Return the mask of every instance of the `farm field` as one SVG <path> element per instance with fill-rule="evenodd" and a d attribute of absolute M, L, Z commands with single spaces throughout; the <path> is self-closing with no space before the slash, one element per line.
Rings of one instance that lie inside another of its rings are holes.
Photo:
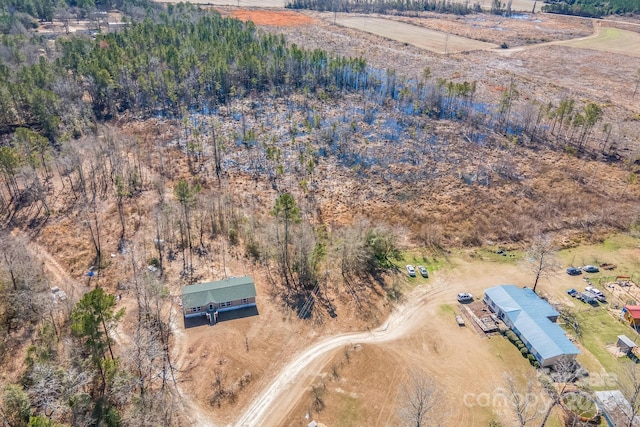
<path fill-rule="evenodd" d="M 471 39 L 431 30 L 400 22 L 379 18 L 374 18 L 367 16 L 347 16 L 343 15 L 336 19 L 336 23 L 341 25 L 387 38 L 403 43 L 410 44 L 417 47 L 441 54 L 467 52 L 469 51 L 490 49 L 498 47 L 492 44 Z"/>
<path fill-rule="evenodd" d="M 575 48 L 590 49 L 612 53 L 626 55 L 636 57 L 640 57 L 640 34 L 632 31 L 615 28 L 600 28 L 597 34 L 593 37 L 589 37 L 575 40 L 571 40 L 560 42 L 558 44 Z"/>

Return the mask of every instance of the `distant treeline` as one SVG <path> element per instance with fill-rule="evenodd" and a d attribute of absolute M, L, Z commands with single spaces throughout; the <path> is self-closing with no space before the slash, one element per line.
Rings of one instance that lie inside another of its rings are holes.
<path fill-rule="evenodd" d="M 636 0 L 610 0 L 606 1 L 596 0 L 546 0 L 542 10 L 546 12 L 572 15 L 590 17 L 599 17 L 609 15 L 619 14 L 640 13 L 640 1 Z"/>
<path fill-rule="evenodd" d="M 291 0 L 286 5 L 287 8 L 298 9 L 306 9 L 322 11 L 331 11 L 351 13 L 379 13 L 384 14 L 392 12 L 416 12 L 429 11 L 441 13 L 447 13 L 463 15 L 481 11 L 480 5 L 477 2 L 470 6 L 468 3 L 454 2 L 443 0 Z"/>
<path fill-rule="evenodd" d="M 8 16 L 12 16 L 17 13 L 21 13 L 29 15 L 43 21 L 51 21 L 56 13 L 64 9 L 74 8 L 82 14 L 87 14 L 93 11 L 100 10 L 104 11 L 114 9 L 126 11 L 133 7 L 149 7 L 153 4 L 151 0 L 46 0 L 0 0 L 0 18 Z"/>

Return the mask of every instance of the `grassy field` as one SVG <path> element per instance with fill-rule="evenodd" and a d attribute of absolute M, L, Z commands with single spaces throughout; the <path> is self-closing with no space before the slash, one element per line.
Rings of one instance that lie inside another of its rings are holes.
<path fill-rule="evenodd" d="M 640 34 L 635 32 L 613 28 L 601 28 L 596 36 L 587 38 L 566 41 L 558 44 L 571 47 L 590 49 L 632 56 L 636 57 L 640 57 Z"/>
<path fill-rule="evenodd" d="M 582 335 L 579 340 L 582 345 L 591 353 L 608 373 L 617 375 L 619 377 L 624 377 L 625 364 L 631 362 L 625 357 L 618 359 L 606 349 L 607 345 L 615 344 L 617 340 L 617 335 L 627 335 L 633 338 L 635 335 L 632 330 L 616 319 L 604 309 L 595 309 L 581 312 L 577 314 L 577 319 L 582 331 Z M 599 384 L 594 384 L 594 387 L 598 388 Z M 608 385 L 601 385 L 606 388 Z"/>
<path fill-rule="evenodd" d="M 450 53 L 455 53 L 489 49 L 497 47 L 495 45 L 468 38 L 461 37 L 427 29 L 412 25 L 381 18 L 374 18 L 366 16 L 348 17 L 344 16 L 336 19 L 337 24 L 352 28 L 408 44 L 434 52 L 443 54 Z"/>

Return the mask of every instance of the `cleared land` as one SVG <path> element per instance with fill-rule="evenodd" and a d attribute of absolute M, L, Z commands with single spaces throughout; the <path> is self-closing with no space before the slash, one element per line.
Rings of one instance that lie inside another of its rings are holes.
<path fill-rule="evenodd" d="M 297 12 L 289 11 L 266 11 L 262 10 L 258 12 L 245 9 L 241 9 L 237 10 L 233 10 L 229 15 L 243 21 L 252 21 L 257 25 L 286 27 L 304 25 L 309 25 L 317 23 L 316 20 L 308 16 Z M 226 12 L 222 11 L 220 12 L 224 14 Z"/>
<path fill-rule="evenodd" d="M 612 53 L 622 54 L 636 57 L 640 57 L 640 34 L 632 31 L 625 30 L 614 28 L 601 28 L 595 36 L 581 39 L 565 41 L 557 44 L 571 47 L 597 50 Z"/>
<path fill-rule="evenodd" d="M 189 0 L 188 3 L 203 5 L 220 6 L 252 7 L 271 8 L 284 8 L 286 1 L 284 0 Z M 157 0 L 158 2 L 165 3 L 179 3 L 183 0 Z"/>
<path fill-rule="evenodd" d="M 471 39 L 431 30 L 400 22 L 379 18 L 374 18 L 366 16 L 351 17 L 343 16 L 336 19 L 336 23 L 341 25 L 405 43 L 434 52 L 443 54 L 450 53 L 458 53 L 478 50 L 495 49 L 496 45 Z"/>

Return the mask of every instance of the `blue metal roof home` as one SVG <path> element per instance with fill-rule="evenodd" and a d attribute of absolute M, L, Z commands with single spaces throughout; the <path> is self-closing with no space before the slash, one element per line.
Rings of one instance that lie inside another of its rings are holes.
<path fill-rule="evenodd" d="M 520 288 L 514 285 L 501 285 L 490 288 L 485 291 L 484 301 L 519 337 L 542 366 L 551 366 L 564 356 L 573 358 L 581 352 L 566 336 L 565 331 L 555 323 L 559 314 L 553 307 L 528 288 Z"/>

